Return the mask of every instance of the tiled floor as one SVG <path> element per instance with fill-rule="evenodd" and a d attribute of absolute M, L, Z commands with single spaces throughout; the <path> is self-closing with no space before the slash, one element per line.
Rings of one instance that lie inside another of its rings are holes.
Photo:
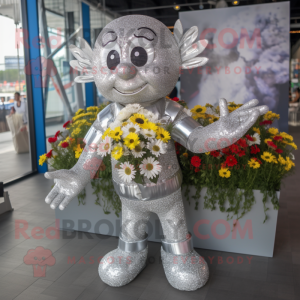
<path fill-rule="evenodd" d="M 101 236 L 91 235 L 93 239 L 88 239 L 85 235 L 68 238 L 70 233 L 60 231 L 60 239 L 48 239 L 42 231 L 54 225 L 54 212 L 44 203 L 44 199 L 51 187 L 51 182 L 46 180 L 40 175 L 30 178 L 8 188 L 14 211 L 0 216 L 0 300 L 12 299 L 29 300 L 79 299 L 128 300 L 166 299 L 244 300 L 266 300 L 277 299 L 296 300 L 300 299 L 300 191 L 299 176 L 300 172 L 298 168 L 293 176 L 286 179 L 282 189 L 274 255 L 274 258 L 253 257 L 249 265 L 247 256 L 229 253 L 198 249 L 209 263 L 210 273 L 210 278 L 205 287 L 194 292 L 183 292 L 176 290 L 169 285 L 165 277 L 159 257 L 160 243 L 149 243 L 149 264 L 133 282 L 126 286 L 119 288 L 113 288 L 106 285 L 99 279 L 97 271 L 98 264 L 96 260 L 117 246 L 117 238 L 101 239 Z M 56 260 L 55 266 L 47 266 L 45 277 L 33 277 L 33 266 L 25 264 L 23 260 L 28 250 L 36 248 L 38 245 L 51 250 Z M 237 256 L 242 256 L 244 262 L 240 264 L 219 263 L 222 258 L 224 262 L 228 256 L 232 256 L 236 262 Z M 294 135 L 296 143 L 300 146 L 300 129 L 291 128 L 290 132 Z M 24 224 L 28 236 L 22 234 L 21 230 L 16 230 L 17 222 Z M 41 227 L 36 235 L 31 230 L 37 227 Z M 300 158 L 296 150 L 296 163 Z"/>

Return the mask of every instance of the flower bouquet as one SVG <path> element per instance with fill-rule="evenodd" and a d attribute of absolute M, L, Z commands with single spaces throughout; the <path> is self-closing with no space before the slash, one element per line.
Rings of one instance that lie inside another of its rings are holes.
<path fill-rule="evenodd" d="M 157 159 L 161 154 L 166 153 L 167 143 L 171 139 L 169 131 L 167 129 L 168 123 L 163 120 L 158 121 L 153 113 L 143 108 L 138 104 L 130 104 L 121 110 L 116 119 L 106 130 L 102 137 L 103 141 L 98 148 L 98 154 L 103 157 L 110 154 L 114 159 L 118 161 L 117 167 L 120 178 L 128 183 L 132 181 L 143 184 L 145 181 L 145 177 L 155 184 L 157 181 L 162 167 Z"/>

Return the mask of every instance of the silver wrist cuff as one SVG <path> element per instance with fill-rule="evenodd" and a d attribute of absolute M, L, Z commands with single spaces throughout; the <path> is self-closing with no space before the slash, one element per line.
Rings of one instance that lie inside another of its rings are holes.
<path fill-rule="evenodd" d="M 188 253 L 192 251 L 193 249 L 192 236 L 189 232 L 187 239 L 177 242 L 167 242 L 164 240 L 162 240 L 162 247 L 165 252 L 176 255 L 183 255 Z"/>
<path fill-rule="evenodd" d="M 123 251 L 128 252 L 138 252 L 143 250 L 147 247 L 148 235 L 149 234 L 146 234 L 146 238 L 142 240 L 130 242 L 123 240 L 122 235 L 123 234 L 120 234 L 118 248 Z"/>
<path fill-rule="evenodd" d="M 85 136 L 83 140 L 86 145 L 90 145 L 92 143 L 98 143 L 100 140 L 102 136 L 102 132 L 99 130 L 98 130 L 92 125 Z"/>
<path fill-rule="evenodd" d="M 186 117 L 177 123 L 175 125 L 172 129 L 172 138 L 185 147 L 187 147 L 187 145 L 188 139 L 190 135 L 196 128 L 201 127 L 202 127 L 199 123 L 190 117 Z"/>

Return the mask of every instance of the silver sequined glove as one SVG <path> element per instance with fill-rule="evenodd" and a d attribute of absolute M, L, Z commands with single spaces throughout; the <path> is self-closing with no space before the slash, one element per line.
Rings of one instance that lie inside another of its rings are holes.
<path fill-rule="evenodd" d="M 229 146 L 234 143 L 244 135 L 254 124 L 259 116 L 264 114 L 269 110 L 267 106 L 255 106 L 258 104 L 258 100 L 251 100 L 231 113 L 229 113 L 226 99 L 220 99 L 219 103 L 220 107 L 220 119 L 216 122 L 204 127 L 195 128 L 188 137 L 187 148 L 194 153 L 202 153 L 221 149 Z"/>
<path fill-rule="evenodd" d="M 50 205 L 51 208 L 54 209 L 58 206 L 62 210 L 68 205 L 70 201 L 80 193 L 83 189 L 94 177 L 102 162 L 101 157 L 97 153 L 97 146 L 102 134 L 99 130 L 97 136 L 94 137 L 92 141 L 89 141 L 83 150 L 81 155 L 77 163 L 72 169 L 68 170 L 60 170 L 52 172 L 46 172 L 44 176 L 48 179 L 54 179 L 55 185 L 46 198 L 45 202 Z"/>

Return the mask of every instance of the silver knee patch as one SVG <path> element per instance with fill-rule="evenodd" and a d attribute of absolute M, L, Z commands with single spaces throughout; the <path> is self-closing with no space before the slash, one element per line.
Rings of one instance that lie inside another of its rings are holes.
<path fill-rule="evenodd" d="M 170 253 L 176 255 L 183 255 L 188 253 L 192 251 L 193 250 L 192 235 L 189 233 L 186 239 L 182 241 L 174 242 L 168 242 L 164 240 L 162 240 L 162 247 L 165 252 Z"/>
<path fill-rule="evenodd" d="M 119 241 L 118 248 L 126 252 L 138 252 L 143 250 L 147 247 L 148 235 L 146 235 L 146 238 L 142 240 L 129 242 L 131 241 L 125 241 L 122 237 L 122 232 L 119 237 Z"/>

